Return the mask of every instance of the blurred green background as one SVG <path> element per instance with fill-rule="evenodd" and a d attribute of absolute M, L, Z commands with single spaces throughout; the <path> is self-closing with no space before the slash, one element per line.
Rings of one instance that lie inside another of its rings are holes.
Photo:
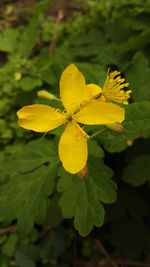
<path fill-rule="evenodd" d="M 40 102 L 37 96 L 37 91 L 43 89 L 48 90 L 59 97 L 59 79 L 62 71 L 70 63 L 75 63 L 84 74 L 88 83 L 93 82 L 102 85 L 105 79 L 108 68 L 121 71 L 124 76 L 129 83 L 132 94 L 130 102 L 139 102 L 150 101 L 150 0 L 85 0 L 81 1 L 75 0 L 21 0 L 8 1 L 0 0 L 0 7 L 0 174 L 1 191 L 3 186 L 23 161 L 19 153 L 24 150 L 28 141 L 36 139 L 40 135 L 31 132 L 25 131 L 17 126 L 16 111 L 24 105 Z M 146 266 L 150 266 L 150 209 L 149 205 L 150 157 L 149 151 L 150 143 L 148 138 L 150 134 L 150 125 L 148 129 L 128 138 L 124 135 L 115 135 L 110 132 L 99 137 L 98 141 L 102 144 L 106 154 L 105 162 L 114 170 L 114 178 L 118 185 L 118 197 L 115 204 L 107 206 L 105 223 L 102 228 L 95 228 L 88 237 L 83 238 L 74 230 L 72 220 L 63 220 L 61 211 L 57 204 L 58 196 L 54 195 L 48 209 L 43 228 L 37 224 L 28 235 L 22 235 L 16 232 L 16 220 L 7 219 L 5 224 L 0 213 L 1 228 L 0 233 L 0 267 L 34 267 L 101 266 L 141 266 L 135 264 L 141 262 Z M 9 193 L 3 210 L 10 210 Z M 115 257 L 115 262 L 109 259 Z M 54 135 L 58 136 L 57 130 Z M 28 148 L 32 150 L 32 145 Z"/>

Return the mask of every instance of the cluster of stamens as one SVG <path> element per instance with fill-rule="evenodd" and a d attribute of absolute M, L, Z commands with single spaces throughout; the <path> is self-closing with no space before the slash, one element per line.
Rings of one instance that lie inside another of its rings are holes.
<path fill-rule="evenodd" d="M 125 82 L 125 78 L 123 78 L 120 76 L 120 72 L 116 71 L 113 72 L 109 74 L 108 72 L 106 80 L 103 87 L 103 94 L 107 101 L 114 101 L 125 104 L 126 106 L 128 103 L 128 99 L 130 98 L 131 90 L 123 90 L 123 89 L 128 87 L 129 85 L 130 84 Z"/>

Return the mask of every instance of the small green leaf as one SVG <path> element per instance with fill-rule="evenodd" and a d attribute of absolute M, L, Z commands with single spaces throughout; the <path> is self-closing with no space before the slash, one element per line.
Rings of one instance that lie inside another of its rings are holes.
<path fill-rule="evenodd" d="M 61 177 L 58 183 L 58 191 L 63 193 L 60 199 L 59 203 L 61 207 L 63 214 L 65 218 L 70 218 L 74 217 L 74 223 L 75 227 L 83 237 L 89 234 L 93 228 L 94 225 L 98 227 L 102 226 L 104 222 L 104 214 L 105 214 L 103 206 L 100 201 L 107 203 L 113 203 L 116 199 L 116 185 L 109 179 L 112 175 L 112 171 L 106 166 L 94 157 L 89 159 L 88 165 L 89 171 L 88 175 L 82 180 L 78 177 L 65 172 L 63 169 L 60 169 L 59 175 Z"/>

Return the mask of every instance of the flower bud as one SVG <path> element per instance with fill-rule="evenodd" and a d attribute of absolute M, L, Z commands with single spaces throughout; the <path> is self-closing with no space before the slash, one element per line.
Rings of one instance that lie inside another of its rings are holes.
<path fill-rule="evenodd" d="M 118 123 L 108 124 L 106 126 L 107 128 L 113 131 L 118 133 L 122 133 L 124 130 L 124 128 L 122 124 L 117 122 Z"/>
<path fill-rule="evenodd" d="M 77 175 L 81 180 L 85 180 L 84 179 L 88 172 L 88 170 L 87 163 L 84 168 L 82 170 L 77 173 Z"/>
<path fill-rule="evenodd" d="M 16 72 L 15 74 L 14 72 L 14 77 L 15 81 L 20 81 L 22 77 L 22 74 L 20 72 Z"/>
<path fill-rule="evenodd" d="M 48 99 L 49 100 L 53 100 L 57 98 L 52 94 L 45 90 L 41 90 L 37 92 L 38 97 Z"/>
<path fill-rule="evenodd" d="M 134 141 L 135 140 L 127 140 L 127 144 L 128 146 L 132 146 Z"/>

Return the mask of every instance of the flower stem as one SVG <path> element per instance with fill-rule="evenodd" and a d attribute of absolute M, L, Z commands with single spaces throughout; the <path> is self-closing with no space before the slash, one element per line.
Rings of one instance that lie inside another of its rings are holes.
<path fill-rule="evenodd" d="M 103 129 L 101 129 L 91 135 L 90 138 L 91 139 L 93 139 L 94 138 L 102 132 L 105 130 Z"/>

